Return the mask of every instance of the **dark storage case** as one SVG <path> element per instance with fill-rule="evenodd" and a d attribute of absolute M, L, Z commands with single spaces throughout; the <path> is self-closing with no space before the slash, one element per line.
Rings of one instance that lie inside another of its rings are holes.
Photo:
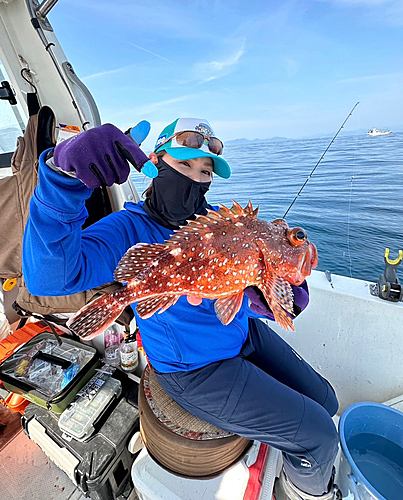
<path fill-rule="evenodd" d="M 26 399 L 55 413 L 59 414 L 63 412 L 78 392 L 94 374 L 96 369 L 101 365 L 98 352 L 92 347 L 63 336 L 60 346 L 51 332 L 44 332 L 37 335 L 22 346 L 0 364 L 0 379 L 7 390 L 21 395 Z"/>
<path fill-rule="evenodd" d="M 137 498 L 131 479 L 131 470 L 135 457 L 128 450 L 128 444 L 133 434 L 139 430 L 139 418 L 137 406 L 128 396 L 127 384 L 131 385 L 130 392 L 134 394 L 133 400 L 137 399 L 138 385 L 129 380 L 125 382 L 126 388 L 119 400 L 109 407 L 98 423 L 95 433 L 85 441 L 81 442 L 74 439 L 67 441 L 62 436 L 63 432 L 58 425 L 59 416 L 43 408 L 31 404 L 26 410 L 22 418 L 22 423 L 24 431 L 33 441 L 37 443 L 53 462 L 61 468 L 81 490 L 84 494 L 94 500 L 131 500 Z"/>

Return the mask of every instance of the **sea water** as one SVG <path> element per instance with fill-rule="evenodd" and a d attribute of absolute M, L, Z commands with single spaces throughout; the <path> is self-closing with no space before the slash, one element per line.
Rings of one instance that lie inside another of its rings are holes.
<path fill-rule="evenodd" d="M 387 500 L 394 500 L 403 499 L 403 448 L 382 436 L 366 433 L 360 433 L 348 440 L 347 444 L 354 462 L 363 475 L 372 486 Z"/>
<path fill-rule="evenodd" d="M 339 135 L 317 168 L 288 214 L 287 219 L 290 226 L 300 226 L 306 229 L 309 238 L 318 248 L 319 259 L 318 270 L 376 282 L 385 269 L 384 259 L 385 247 L 390 249 L 390 259 L 397 259 L 399 249 L 403 249 L 403 133 L 393 132 L 390 136 L 370 137 L 364 135 Z M 265 141 L 242 144 L 230 144 L 224 147 L 224 157 L 232 167 L 232 177 L 227 180 L 215 176 L 207 198 L 211 204 L 221 203 L 230 206 L 232 198 L 244 207 L 250 199 L 255 207 L 259 205 L 259 217 L 270 220 L 282 217 L 330 142 L 331 136 L 313 139 Z M 151 180 L 133 171 L 132 178 L 140 195 L 145 190 Z M 396 274 L 403 282 L 403 262 Z"/>

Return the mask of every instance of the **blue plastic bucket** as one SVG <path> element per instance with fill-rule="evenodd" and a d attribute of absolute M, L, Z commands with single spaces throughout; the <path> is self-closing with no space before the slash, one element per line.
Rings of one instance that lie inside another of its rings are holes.
<path fill-rule="evenodd" d="M 403 413 L 384 405 L 370 402 L 353 404 L 342 414 L 339 424 L 339 431 L 342 450 L 338 482 L 343 493 L 343 498 L 358 500 L 403 500 Z"/>

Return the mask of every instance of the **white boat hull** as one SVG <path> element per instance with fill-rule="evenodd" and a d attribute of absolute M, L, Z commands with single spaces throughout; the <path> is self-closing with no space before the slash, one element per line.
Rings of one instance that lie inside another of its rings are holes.
<path fill-rule="evenodd" d="M 381 136 L 388 135 L 392 133 L 392 131 L 379 131 L 375 130 L 377 131 L 371 131 L 366 134 L 369 136 Z"/>
<path fill-rule="evenodd" d="M 310 290 L 310 303 L 307 309 L 293 322 L 297 332 L 286 332 L 273 322 L 268 323 L 283 338 L 305 359 L 332 384 L 336 391 L 340 403 L 339 414 L 351 404 L 363 401 L 383 402 L 403 393 L 402 363 L 403 341 L 403 303 L 390 302 L 371 295 L 369 289 L 369 282 L 336 275 L 332 275 L 333 289 L 322 272 L 314 271 L 308 279 Z"/>

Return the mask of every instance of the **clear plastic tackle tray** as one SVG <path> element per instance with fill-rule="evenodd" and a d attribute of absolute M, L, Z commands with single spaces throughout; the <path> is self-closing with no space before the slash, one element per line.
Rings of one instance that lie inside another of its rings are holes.
<path fill-rule="evenodd" d="M 102 370 L 98 371 L 80 391 L 60 417 L 58 423 L 59 428 L 63 431 L 63 438 L 67 440 L 73 438 L 79 441 L 84 441 L 92 435 L 95 429 L 95 424 L 113 401 L 119 397 L 122 391 L 121 382 L 111 377 L 111 372 L 115 371 L 106 364 Z"/>

